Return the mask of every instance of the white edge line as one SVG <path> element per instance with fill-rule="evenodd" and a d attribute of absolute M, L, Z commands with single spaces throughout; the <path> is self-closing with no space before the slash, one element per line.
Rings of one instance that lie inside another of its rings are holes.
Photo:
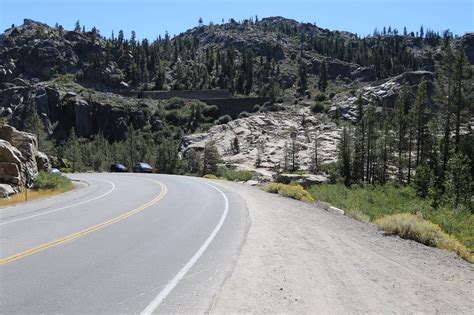
<path fill-rule="evenodd" d="M 93 201 L 106 196 L 115 190 L 115 184 L 112 182 L 106 180 L 94 179 L 92 180 L 106 182 L 110 184 L 111 184 L 112 188 L 110 190 L 103 194 L 99 196 L 81 202 L 66 206 L 51 210 L 37 214 L 5 222 L 1 223 L 0 222 L 0 226 L 6 225 L 12 223 L 40 216 L 51 213 L 69 208 L 89 202 Z"/>
<path fill-rule="evenodd" d="M 210 184 L 203 181 L 197 181 L 211 187 L 217 191 L 222 195 L 225 202 L 225 205 L 223 213 L 217 225 L 212 232 L 208 237 L 203 244 L 187 263 L 184 266 L 174 277 L 153 300 L 140 314 L 145 315 L 152 314 L 172 291 L 177 285 L 184 277 L 187 273 L 204 253 L 217 234 L 221 228 L 227 216 L 229 207 L 229 202 L 226 196 L 223 191 L 213 185 Z"/>

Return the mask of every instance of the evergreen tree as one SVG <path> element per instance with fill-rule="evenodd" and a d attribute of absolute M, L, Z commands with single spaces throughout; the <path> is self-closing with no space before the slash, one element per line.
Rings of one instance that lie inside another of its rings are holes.
<path fill-rule="evenodd" d="M 71 170 L 74 174 L 81 163 L 81 157 L 79 145 L 79 142 L 76 135 L 74 128 L 71 128 L 68 141 L 67 140 L 66 149 L 66 156 L 72 163 L 72 168 Z"/>
<path fill-rule="evenodd" d="M 232 141 L 231 142 L 230 146 L 232 154 L 238 154 L 240 151 L 240 147 L 238 137 L 234 137 Z"/>
<path fill-rule="evenodd" d="M 221 161 L 220 155 L 214 141 L 211 141 L 207 142 L 204 148 L 203 157 L 203 163 L 202 167 L 201 176 L 208 174 L 217 174 L 218 170 L 218 165 Z"/>
<path fill-rule="evenodd" d="M 352 174 L 354 182 L 359 182 L 364 180 L 365 156 L 365 141 L 366 137 L 365 132 L 365 126 L 366 122 L 364 118 L 364 114 L 362 94 L 361 96 L 360 94 L 357 103 L 357 125 L 355 129 L 354 146 L 353 176 Z"/>
<path fill-rule="evenodd" d="M 30 106 L 25 118 L 23 130 L 27 132 L 32 133 L 37 136 L 37 140 L 38 150 L 47 154 L 52 154 L 54 147 L 53 143 L 49 140 L 49 136 L 45 129 L 44 125 L 39 116 L 37 112 L 37 106 L 34 104 Z"/>
<path fill-rule="evenodd" d="M 300 59 L 299 63 L 298 72 L 299 76 L 298 85 L 298 92 L 302 95 L 304 94 L 308 87 L 308 81 L 306 64 Z"/>
<path fill-rule="evenodd" d="M 79 33 L 80 31 L 81 33 L 81 29 L 80 22 L 78 19 L 75 24 L 75 26 L 74 31 Z"/>
<path fill-rule="evenodd" d="M 339 162 L 340 174 L 343 179 L 346 186 L 351 186 L 351 144 L 350 135 L 348 130 L 345 126 L 342 131 L 341 138 L 339 145 Z"/>
<path fill-rule="evenodd" d="M 366 165 L 365 169 L 366 175 L 366 180 L 369 184 L 373 182 L 373 178 L 374 168 L 373 166 L 375 158 L 375 145 L 377 140 L 376 129 L 376 125 L 375 127 L 376 122 L 375 111 L 373 104 L 369 104 L 367 112 L 365 118 L 365 122 L 367 138 L 366 157 Z"/>
<path fill-rule="evenodd" d="M 133 166 L 135 163 L 135 157 L 136 145 L 135 141 L 136 133 L 134 127 L 132 123 L 131 122 L 128 126 L 127 131 L 127 142 L 129 154 L 128 159 L 128 164 Z"/>
<path fill-rule="evenodd" d="M 457 52 L 454 65 L 453 81 L 453 102 L 455 118 L 455 153 L 459 152 L 460 138 L 460 134 L 461 124 L 464 117 L 463 112 L 466 106 L 466 93 L 468 90 L 470 72 L 467 65 L 466 58 L 463 48 L 459 48 Z"/>
<path fill-rule="evenodd" d="M 427 101 L 426 80 L 422 80 L 419 86 L 416 98 L 414 104 L 414 108 L 413 113 L 416 126 L 416 165 L 425 160 L 425 151 L 424 153 L 425 145 L 425 136 L 428 119 L 427 108 Z"/>
<path fill-rule="evenodd" d="M 415 173 L 414 180 L 414 185 L 418 196 L 422 197 L 423 198 L 427 197 L 430 190 L 432 186 L 433 178 L 433 173 L 429 166 L 424 162 L 423 162 L 418 165 L 418 166 Z"/>
<path fill-rule="evenodd" d="M 446 196 L 449 201 L 456 207 L 461 204 L 465 204 L 467 205 L 472 197 L 472 192 L 473 188 L 472 185 L 471 171 L 469 165 L 470 165 L 470 161 L 468 157 L 461 153 L 455 153 L 451 158 L 448 163 L 446 178 Z"/>
<path fill-rule="evenodd" d="M 313 146 L 311 155 L 311 159 L 310 168 L 312 173 L 315 174 L 319 171 L 319 163 L 318 150 L 319 152 L 318 143 L 318 135 L 316 131 L 313 138 Z"/>
<path fill-rule="evenodd" d="M 290 160 L 291 166 L 290 164 L 290 169 L 291 171 L 295 171 L 299 169 L 298 155 L 300 148 L 300 146 L 297 141 L 297 131 L 295 130 L 291 130 L 290 135 L 290 139 L 289 152 L 288 152 Z"/>
<path fill-rule="evenodd" d="M 158 146 L 157 152 L 156 167 L 157 172 L 167 174 L 174 174 L 179 173 L 179 169 L 180 163 L 179 154 L 177 149 L 177 145 L 174 141 L 168 140 L 163 140 Z"/>
<path fill-rule="evenodd" d="M 440 175 L 438 182 L 438 186 L 441 188 L 444 181 L 445 174 L 450 153 L 451 131 L 452 102 L 453 99 L 452 95 L 453 87 L 453 69 L 454 57 L 450 45 L 447 45 L 441 68 L 441 76 L 439 80 L 443 97 L 442 102 L 444 105 L 443 109 L 444 123 L 444 132 L 442 146 L 442 163 Z"/>
<path fill-rule="evenodd" d="M 394 127 L 397 139 L 396 141 L 397 147 L 397 166 L 398 170 L 397 175 L 397 180 L 399 184 L 402 184 L 404 180 L 403 171 L 405 165 L 403 155 L 406 144 L 407 122 L 407 116 L 405 112 L 404 100 L 407 96 L 406 95 L 406 88 L 404 91 L 397 99 L 395 107 L 394 120 Z"/>
<path fill-rule="evenodd" d="M 325 92 L 328 85 L 328 73 L 326 60 L 324 60 L 321 64 L 321 68 L 319 82 L 319 89 L 323 92 Z"/>

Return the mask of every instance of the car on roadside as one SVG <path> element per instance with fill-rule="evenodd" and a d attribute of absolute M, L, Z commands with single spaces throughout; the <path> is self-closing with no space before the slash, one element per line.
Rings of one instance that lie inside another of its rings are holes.
<path fill-rule="evenodd" d="M 127 172 L 128 170 L 128 169 L 125 165 L 120 163 L 115 163 L 117 164 L 112 164 L 110 167 L 110 172 Z"/>
<path fill-rule="evenodd" d="M 138 173 L 151 173 L 153 172 L 153 168 L 147 163 L 143 162 L 137 162 L 133 167 L 133 172 Z"/>
<path fill-rule="evenodd" d="M 61 174 L 61 171 L 59 169 L 55 168 L 51 168 L 50 171 L 50 173 L 59 174 Z"/>

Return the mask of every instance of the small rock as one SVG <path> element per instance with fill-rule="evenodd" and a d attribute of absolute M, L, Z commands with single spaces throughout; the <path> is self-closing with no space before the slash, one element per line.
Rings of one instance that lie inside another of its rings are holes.
<path fill-rule="evenodd" d="M 251 186 L 257 186 L 259 182 L 255 180 L 249 180 L 245 183 Z"/>

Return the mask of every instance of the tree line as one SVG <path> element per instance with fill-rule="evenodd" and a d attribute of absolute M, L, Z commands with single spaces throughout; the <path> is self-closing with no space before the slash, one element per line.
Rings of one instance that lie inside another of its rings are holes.
<path fill-rule="evenodd" d="M 344 126 L 338 151 L 339 157 L 339 175 L 347 186 L 358 184 L 378 184 L 383 185 L 390 181 L 400 185 L 413 184 L 421 197 L 431 196 L 436 204 L 448 200 L 457 206 L 462 204 L 472 208 L 472 199 L 474 176 L 474 137 L 471 130 L 462 130 L 472 115 L 472 72 L 462 49 L 453 52 L 447 45 L 441 69 L 438 74 L 439 88 L 435 94 L 424 79 L 413 96 L 408 86 L 404 86 L 396 102 L 395 108 L 391 110 L 382 104 L 382 112 L 376 113 L 376 104 L 370 103 L 365 107 L 360 96 L 357 108 L 357 120 L 355 124 Z M 438 114 L 434 114 L 429 101 L 432 97 L 440 107 Z"/>

